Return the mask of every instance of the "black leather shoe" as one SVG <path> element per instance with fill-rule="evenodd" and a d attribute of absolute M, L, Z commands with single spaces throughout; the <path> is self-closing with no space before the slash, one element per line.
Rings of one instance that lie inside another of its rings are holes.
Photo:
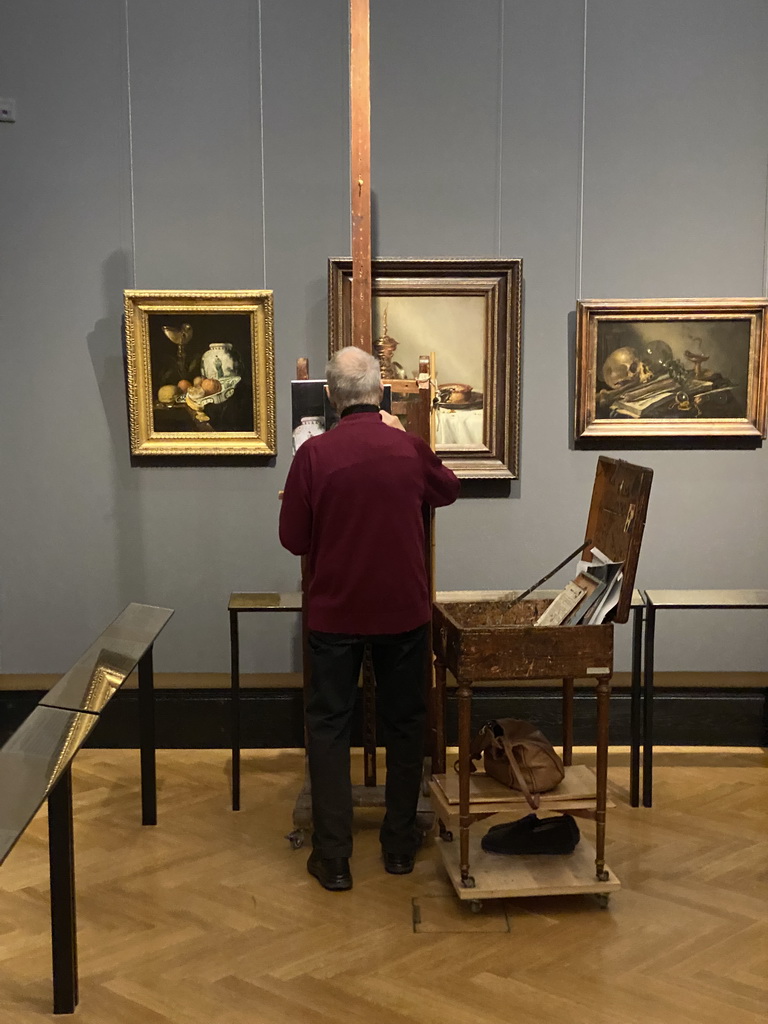
<path fill-rule="evenodd" d="M 403 854 L 396 854 L 383 852 L 383 858 L 385 870 L 390 874 L 401 875 L 409 874 L 413 871 L 415 859 L 413 855 Z"/>
<path fill-rule="evenodd" d="M 493 826 L 481 840 L 481 847 L 485 852 L 501 854 L 568 854 L 573 852 L 580 839 L 580 833 L 575 819 L 570 814 L 562 814 L 556 817 L 540 819 L 534 813 L 514 822 Z"/>
<path fill-rule="evenodd" d="M 337 857 L 333 858 L 322 858 L 313 851 L 310 855 L 307 864 L 307 869 L 310 874 L 317 879 L 324 888 L 330 891 L 344 891 L 352 888 L 352 879 L 348 858 Z"/>

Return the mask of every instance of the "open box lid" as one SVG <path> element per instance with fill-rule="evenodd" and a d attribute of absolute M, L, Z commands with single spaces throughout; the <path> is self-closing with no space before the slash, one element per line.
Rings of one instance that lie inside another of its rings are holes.
<path fill-rule="evenodd" d="M 591 542 L 590 547 L 596 547 L 613 561 L 624 562 L 621 592 L 613 621 L 622 623 L 628 620 L 653 473 L 650 469 L 600 455 L 598 461 L 586 533 Z M 589 550 L 582 557 L 589 562 L 592 557 Z"/>

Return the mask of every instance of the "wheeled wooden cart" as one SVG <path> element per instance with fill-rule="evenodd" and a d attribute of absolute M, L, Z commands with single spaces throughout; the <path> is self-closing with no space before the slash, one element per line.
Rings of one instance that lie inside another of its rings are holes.
<path fill-rule="evenodd" d="M 596 893 L 603 906 L 620 883 L 605 863 L 609 703 L 613 665 L 613 624 L 628 619 L 653 471 L 602 456 L 598 463 L 585 537 L 611 560 L 624 562 L 621 592 L 613 621 L 602 625 L 538 627 L 533 624 L 551 601 L 553 594 L 541 592 L 515 603 L 515 591 L 502 596 L 467 593 L 462 600 L 434 602 L 433 645 L 435 660 L 435 699 L 434 774 L 429 786 L 442 837 L 449 840 L 458 827 L 459 844 L 441 843 L 443 861 L 460 899 L 471 901 L 475 910 L 485 898 L 582 893 Z M 562 745 L 566 776 L 560 787 L 542 796 L 541 811 L 568 812 L 595 820 L 596 838 L 594 851 L 583 839 L 574 853 L 566 856 L 506 856 L 483 853 L 479 843 L 483 830 L 471 826 L 491 816 L 504 814 L 511 820 L 530 811 L 522 796 L 483 774 L 470 774 L 472 686 L 479 681 L 545 679 L 563 679 Z M 574 679 L 595 679 L 596 711 L 596 770 L 572 764 Z M 456 772 L 445 760 L 445 690 L 447 670 L 457 681 L 459 755 Z"/>

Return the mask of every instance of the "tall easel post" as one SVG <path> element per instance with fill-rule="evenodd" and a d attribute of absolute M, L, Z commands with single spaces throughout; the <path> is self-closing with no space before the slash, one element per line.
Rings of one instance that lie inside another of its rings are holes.
<path fill-rule="evenodd" d="M 350 37 L 350 197 L 353 274 L 352 281 L 351 336 L 352 344 L 372 354 L 371 192 L 370 187 L 370 19 L 369 0 L 350 0 L 349 11 Z M 363 740 L 365 785 L 370 788 L 376 785 L 376 743 L 375 688 L 370 650 L 366 648 L 363 666 L 364 734 Z"/>
<path fill-rule="evenodd" d="M 352 344 L 372 353 L 371 276 L 371 255 L 370 122 L 370 23 L 369 0 L 350 0 L 350 114 L 351 136 L 350 162 L 351 172 L 351 227 L 353 268 L 352 291 Z"/>
<path fill-rule="evenodd" d="M 351 344 L 373 355 L 372 306 L 372 253 L 370 159 L 370 0 L 349 0 L 350 60 L 350 186 L 351 240 L 353 271 L 351 293 Z M 376 746 L 375 684 L 370 652 L 366 651 L 363 663 L 363 723 L 364 787 L 353 787 L 353 802 L 363 806 L 381 806 L 384 802 L 384 787 L 377 787 Z M 431 443 L 433 426 L 430 416 L 433 400 L 434 366 L 420 365 L 419 381 L 397 381 L 398 389 L 410 401 L 405 403 L 407 428 Z M 294 828 L 288 837 L 295 848 L 302 845 L 311 799 L 306 780 L 294 809 Z M 307 693 L 309 662 L 306 643 L 307 630 L 306 607 L 307 573 L 303 568 L 302 583 L 304 594 L 304 686 Z M 431 566 L 432 515 L 428 512 L 425 517 L 427 563 Z M 299 379 L 308 379 L 306 360 L 301 360 L 296 372 Z M 431 684 L 431 665 L 425 661 L 425 680 Z M 431 823 L 432 811 L 419 811 L 423 823 L 425 812 Z"/>

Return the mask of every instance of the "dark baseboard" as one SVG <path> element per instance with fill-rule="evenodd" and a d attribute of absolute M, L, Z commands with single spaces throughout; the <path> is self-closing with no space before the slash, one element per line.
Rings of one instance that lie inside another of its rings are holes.
<path fill-rule="evenodd" d="M 768 746 L 766 712 L 768 701 L 765 689 L 667 688 L 658 690 L 654 698 L 654 742 L 659 745 L 726 746 Z M 191 689 L 157 689 L 156 694 L 157 747 L 162 748 L 227 748 L 230 742 L 230 702 L 227 690 Z M 302 693 L 299 689 L 244 689 L 241 694 L 243 748 L 303 747 Z M 473 730 L 477 730 L 488 719 L 508 716 L 533 721 L 556 743 L 559 739 L 561 702 L 559 691 L 550 688 L 535 687 L 505 691 L 499 688 L 475 689 L 472 708 Z M 139 746 L 137 691 L 124 689 L 110 702 L 86 746 L 105 748 L 131 748 Z M 0 744 L 17 728 L 44 695 L 43 691 L 0 691 Z M 592 692 L 577 689 L 574 700 L 574 740 L 577 745 L 594 745 L 595 700 Z M 626 688 L 615 688 L 612 694 L 610 743 L 625 746 L 629 743 L 630 694 Z M 448 692 L 448 743 L 456 744 L 456 697 Z M 361 745 L 361 715 L 358 703 L 353 730 L 353 746 Z"/>

